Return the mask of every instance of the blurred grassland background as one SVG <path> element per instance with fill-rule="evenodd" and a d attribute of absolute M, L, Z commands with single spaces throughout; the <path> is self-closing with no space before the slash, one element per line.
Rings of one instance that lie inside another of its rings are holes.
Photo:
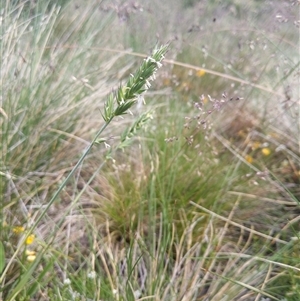
<path fill-rule="evenodd" d="M 300 237 L 299 80 L 299 1 L 242 1 L 238 0 L 218 1 L 175 0 L 161 1 L 45 1 L 2 0 L 1 5 L 1 197 L 0 300 L 78 300 L 233 301 L 300 300 Z M 129 114 L 116 118 L 107 128 L 99 144 L 95 145 L 53 204 L 44 211 L 52 196 L 72 169 L 104 121 L 101 114 L 109 94 L 126 82 L 156 45 L 167 44 L 169 48 L 164 61 L 148 91 Z M 147 113 L 145 120 L 136 127 L 132 138 L 121 145 L 122 136 L 143 113 Z M 43 218 L 35 224 L 43 211 Z"/>

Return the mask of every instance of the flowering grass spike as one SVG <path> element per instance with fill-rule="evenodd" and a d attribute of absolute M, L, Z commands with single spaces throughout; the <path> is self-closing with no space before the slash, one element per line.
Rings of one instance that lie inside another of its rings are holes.
<path fill-rule="evenodd" d="M 111 121 L 115 116 L 119 116 L 124 114 L 134 105 L 144 92 L 146 92 L 151 86 L 150 82 L 155 79 L 155 75 L 158 68 L 162 66 L 161 62 L 164 58 L 164 56 L 168 48 L 168 45 L 165 45 L 154 49 L 151 56 L 144 60 L 142 64 L 134 75 L 131 76 L 125 85 L 118 88 L 117 92 L 110 95 L 105 103 L 104 108 L 104 112 L 103 117 L 106 122 Z"/>

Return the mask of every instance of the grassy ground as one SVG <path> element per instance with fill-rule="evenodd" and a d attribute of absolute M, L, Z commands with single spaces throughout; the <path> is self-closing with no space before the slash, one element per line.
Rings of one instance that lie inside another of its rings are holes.
<path fill-rule="evenodd" d="M 299 205 L 300 198 L 299 113 L 299 5 L 297 1 L 199 1 L 112 2 L 108 1 L 2 1 L 1 54 L 1 183 L 0 300 L 114 300 L 235 301 L 300 300 L 300 249 Z M 161 67 L 154 76 L 149 66 L 160 66 L 151 59 L 145 60 L 156 46 L 169 44 Z M 143 66 L 149 67 L 145 75 Z"/>

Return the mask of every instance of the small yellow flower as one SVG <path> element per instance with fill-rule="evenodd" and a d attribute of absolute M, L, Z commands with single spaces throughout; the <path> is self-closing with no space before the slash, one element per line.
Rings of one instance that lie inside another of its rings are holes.
<path fill-rule="evenodd" d="M 36 255 L 31 255 L 27 256 L 27 261 L 32 262 L 36 259 Z"/>
<path fill-rule="evenodd" d="M 245 158 L 247 162 L 251 164 L 253 161 L 253 157 L 249 155 L 246 155 Z"/>
<path fill-rule="evenodd" d="M 206 72 L 203 70 L 201 69 L 196 71 L 196 75 L 197 77 L 201 77 L 205 75 Z"/>
<path fill-rule="evenodd" d="M 26 239 L 25 244 L 28 245 L 29 245 L 33 243 L 35 239 L 35 236 L 36 235 L 33 234 L 29 235 Z"/>
<path fill-rule="evenodd" d="M 272 151 L 268 148 L 262 148 L 262 150 L 261 151 L 264 156 L 269 156 L 271 152 Z"/>
<path fill-rule="evenodd" d="M 17 226 L 13 228 L 13 232 L 17 234 L 23 233 L 25 230 L 25 228 L 21 226 Z"/>

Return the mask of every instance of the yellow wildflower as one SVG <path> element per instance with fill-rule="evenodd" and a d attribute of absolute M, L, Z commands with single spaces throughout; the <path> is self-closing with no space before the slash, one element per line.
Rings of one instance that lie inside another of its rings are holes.
<path fill-rule="evenodd" d="M 17 226 L 13 228 L 13 232 L 17 234 L 19 234 L 25 231 L 25 228 L 21 226 Z"/>
<path fill-rule="evenodd" d="M 253 157 L 249 155 L 246 155 L 245 158 L 247 162 L 251 164 L 253 161 Z"/>
<path fill-rule="evenodd" d="M 36 252 L 32 250 L 28 250 L 28 248 L 25 252 L 25 253 L 27 257 L 27 261 L 32 262 L 36 259 Z"/>
<path fill-rule="evenodd" d="M 32 262 L 36 259 L 36 255 L 31 255 L 27 256 L 27 261 Z"/>
<path fill-rule="evenodd" d="M 203 70 L 201 69 L 196 71 L 196 75 L 197 77 L 201 77 L 205 75 L 206 72 Z"/>
<path fill-rule="evenodd" d="M 35 236 L 36 235 L 33 234 L 29 235 L 26 239 L 25 244 L 28 245 L 29 245 L 33 243 L 35 239 Z"/>
<path fill-rule="evenodd" d="M 271 151 L 269 148 L 262 148 L 261 153 L 262 151 L 262 154 L 266 156 L 270 155 Z"/>

